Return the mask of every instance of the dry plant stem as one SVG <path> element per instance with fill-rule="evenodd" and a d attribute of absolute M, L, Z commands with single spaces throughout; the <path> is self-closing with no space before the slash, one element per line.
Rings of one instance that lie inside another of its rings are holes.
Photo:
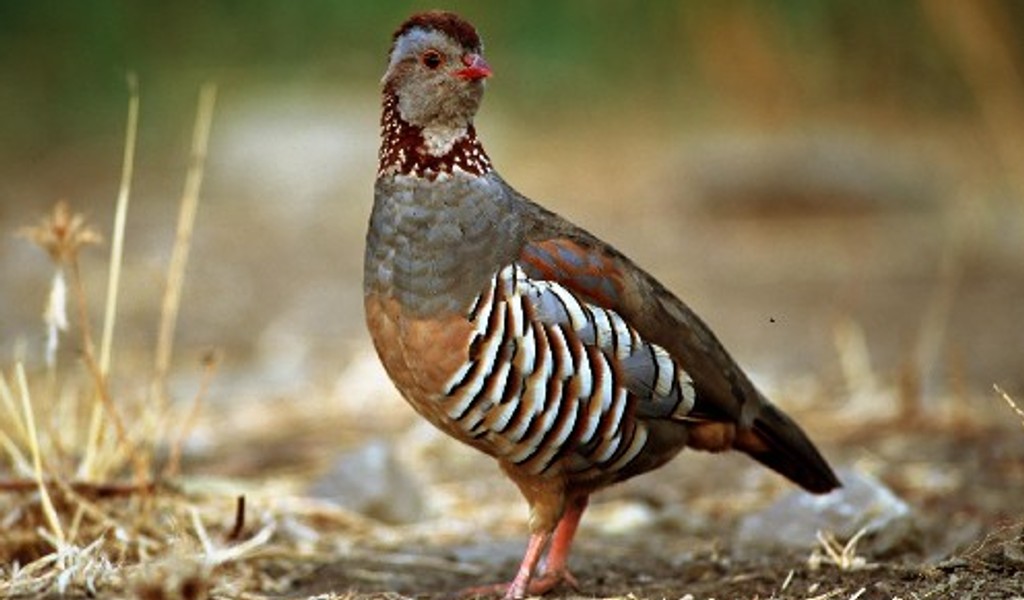
<path fill-rule="evenodd" d="M 134 73 L 128 73 L 129 101 L 121 179 L 117 201 L 109 267 L 110 267 L 99 364 L 99 371 L 105 377 L 109 374 L 114 328 L 116 318 L 119 284 L 123 255 L 124 235 L 133 169 L 138 124 L 139 102 L 138 81 Z M 82 473 L 90 474 L 98 445 L 102 422 L 101 402 L 95 402 L 91 413 L 88 439 Z"/>
<path fill-rule="evenodd" d="M 795 569 L 790 569 L 786 577 L 780 587 L 779 592 L 781 593 L 786 591 L 791 583 L 795 574 Z"/>
<path fill-rule="evenodd" d="M 90 479 L 97 476 L 95 465 L 99 449 L 100 439 L 103 430 L 102 409 L 108 403 L 105 388 L 105 379 L 101 374 L 96 383 L 97 389 L 93 399 L 93 406 L 85 452 L 79 470 L 80 475 Z M 72 273 L 72 283 L 78 311 L 83 348 L 83 356 L 87 366 L 94 362 L 93 357 L 91 330 L 88 318 L 84 290 L 79 271 L 77 259 L 73 258 L 69 266 Z M 124 428 L 112 406 L 108 406 L 108 411 L 117 428 L 120 437 Z"/>
<path fill-rule="evenodd" d="M 187 435 L 195 426 L 201 411 L 202 401 L 205 396 L 216 370 L 218 362 L 214 356 L 204 361 L 204 371 L 200 386 L 193 400 L 191 408 L 171 446 L 169 459 L 163 474 L 164 478 L 174 478 L 180 473 L 180 464 L 181 448 Z"/>
<path fill-rule="evenodd" d="M 78 504 L 76 508 L 70 524 L 68 528 L 67 537 L 70 543 L 74 544 L 74 543 L 78 538 L 83 521 L 86 514 L 86 509 L 82 504 Z"/>
<path fill-rule="evenodd" d="M 13 440 L 4 432 L 0 429 L 0 445 L 10 458 L 15 470 L 22 473 L 31 473 L 32 469 L 25 457 Z"/>
<path fill-rule="evenodd" d="M 1014 411 L 1021 420 L 1022 427 L 1024 424 L 1024 411 L 1016 403 L 1009 394 L 1004 391 L 999 385 L 995 384 L 992 386 L 996 392 L 1000 395 L 1010 408 L 1010 409 Z"/>
<path fill-rule="evenodd" d="M 124 454 L 131 457 L 135 475 L 135 481 L 142 486 L 149 478 L 149 453 L 141 452 L 130 439 L 107 388 L 105 378 L 93 356 L 87 353 L 84 357 L 86 364 L 97 383 L 97 389 L 100 399 L 114 424 L 118 443 Z"/>
<path fill-rule="evenodd" d="M 119 445 L 128 449 L 130 454 L 136 460 L 136 467 L 140 467 L 142 458 L 138 453 L 131 451 L 133 447 L 129 439 L 123 422 L 109 394 L 105 377 L 96 361 L 84 290 L 77 256 L 72 256 L 67 266 L 71 273 L 71 279 L 79 315 L 79 326 L 81 330 L 83 349 L 83 359 L 95 382 L 97 402 L 102 404 L 114 425 Z M 99 432 L 94 435 L 90 431 L 90 437 L 86 452 L 82 470 L 86 477 L 96 475 L 92 472 L 99 441 Z M 137 476 L 144 476 L 137 468 Z"/>
<path fill-rule="evenodd" d="M 6 422 L 13 424 L 11 435 L 17 435 L 24 445 L 28 445 L 28 436 L 20 415 L 15 407 L 13 396 L 2 372 L 0 372 L 0 396 L 8 417 Z M 28 475 L 33 473 L 33 469 L 15 441 L 4 429 L 0 427 L 0 445 L 8 455 L 16 472 Z"/>
<path fill-rule="evenodd" d="M 107 294 L 99 362 L 101 372 L 105 375 L 109 374 L 114 326 L 116 321 L 119 283 L 123 257 L 124 237 L 134 163 L 140 101 L 137 76 L 133 73 L 129 73 L 127 79 L 129 90 L 129 101 L 121 179 L 117 200 L 109 266 L 110 267 L 107 290 Z"/>
<path fill-rule="evenodd" d="M 99 483 L 84 481 L 65 482 L 59 479 L 49 479 L 43 478 L 43 482 L 46 487 L 56 486 L 86 498 L 102 499 L 132 496 L 142 494 L 153 494 L 159 485 L 155 482 L 131 483 Z M 34 479 L 0 479 L 0 492 L 19 493 L 30 492 L 38 487 L 38 482 Z"/>
<path fill-rule="evenodd" d="M 816 596 L 809 597 L 805 600 L 830 600 L 839 596 L 845 593 L 846 588 L 839 588 Z"/>
<path fill-rule="evenodd" d="M 235 522 L 227 538 L 229 541 L 235 541 L 239 539 L 244 529 L 245 524 L 246 506 L 245 495 L 239 495 L 237 499 L 236 509 Z"/>
<path fill-rule="evenodd" d="M 76 512 L 76 523 L 86 514 L 94 521 L 109 529 L 114 529 L 123 525 L 91 501 L 88 496 L 88 492 L 97 491 L 78 483 L 70 484 L 59 479 L 53 480 L 56 486 L 60 488 L 65 497 L 77 504 L 78 508 Z M 105 494 L 96 495 L 94 499 L 106 499 L 119 496 L 128 496 L 136 494 L 151 494 L 155 489 L 155 485 L 151 483 L 144 486 L 133 486 L 110 484 L 98 486 Z M 72 540 L 76 539 L 74 535 L 68 537 Z"/>
<path fill-rule="evenodd" d="M 208 534 L 196 508 L 192 506 L 190 513 L 193 528 L 203 548 L 204 560 L 207 566 L 214 567 L 242 559 L 260 547 L 264 545 L 271 539 L 276 528 L 276 524 L 272 521 L 266 525 L 252 537 L 240 543 L 224 548 L 217 548 Z"/>
<path fill-rule="evenodd" d="M 114 425 L 119 444 L 126 446 L 130 449 L 134 446 L 128 437 L 126 428 L 115 407 L 106 385 L 106 379 L 95 359 L 91 353 L 86 352 L 83 357 L 87 367 L 97 384 L 97 395 L 110 416 L 111 420 Z"/>
<path fill-rule="evenodd" d="M 2 373 L 0 373 L 0 401 L 2 401 L 9 418 L 7 422 L 13 424 L 14 431 L 12 433 L 20 437 L 21 441 L 27 443 L 28 437 L 24 424 L 19 413 L 12 393 Z"/>
<path fill-rule="evenodd" d="M 199 198 L 216 95 L 216 85 L 207 83 L 200 91 L 196 121 L 193 134 L 189 168 L 181 201 L 175 242 L 169 266 L 166 286 L 162 304 L 161 317 L 157 343 L 153 389 L 158 409 L 157 414 L 164 414 L 166 407 L 166 379 L 173 352 L 173 339 L 180 303 L 181 291 L 188 259 L 191 240 Z"/>
<path fill-rule="evenodd" d="M 16 363 L 16 374 L 29 441 L 36 483 L 40 494 L 40 500 L 46 520 L 55 538 L 61 546 L 65 543 L 65 536 L 58 516 L 43 480 L 42 471 L 42 461 L 28 387 L 22 363 Z"/>
<path fill-rule="evenodd" d="M 71 283 L 75 298 L 82 344 L 82 353 L 90 357 L 95 355 L 91 324 L 88 315 L 88 310 L 84 286 L 78 259 L 76 255 L 71 257 L 63 267 L 70 271 L 71 278 Z"/>
<path fill-rule="evenodd" d="M 60 393 L 59 389 L 51 387 L 51 381 L 45 381 L 46 392 L 37 395 L 42 399 L 39 405 L 39 413 L 61 417 L 57 419 L 51 418 L 43 420 L 48 446 L 47 451 L 50 463 L 58 465 L 70 464 L 76 452 L 68 446 L 75 443 L 72 432 L 80 432 L 77 407 L 79 403 L 70 393 Z"/>

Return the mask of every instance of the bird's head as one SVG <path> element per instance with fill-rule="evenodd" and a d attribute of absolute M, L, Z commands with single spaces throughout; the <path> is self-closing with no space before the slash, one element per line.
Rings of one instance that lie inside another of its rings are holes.
<path fill-rule="evenodd" d="M 449 12 L 431 11 L 415 14 L 405 21 L 394 34 L 388 66 L 382 81 L 385 94 L 396 96 L 399 114 L 406 122 L 422 128 L 439 129 L 463 129 L 470 125 L 482 99 L 485 79 L 493 73 L 482 57 L 482 43 L 474 27 L 457 15 Z"/>

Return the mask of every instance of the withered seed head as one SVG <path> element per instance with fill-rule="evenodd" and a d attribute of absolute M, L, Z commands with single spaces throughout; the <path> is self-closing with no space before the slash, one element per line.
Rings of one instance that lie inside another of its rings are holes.
<path fill-rule="evenodd" d="M 35 226 L 24 227 L 19 230 L 19 235 L 27 238 L 46 251 L 54 261 L 60 264 L 69 263 L 76 259 L 79 251 L 85 245 L 102 243 L 103 237 L 85 221 L 84 215 L 80 213 L 73 213 L 67 201 L 61 200 L 55 206 L 50 214 L 45 217 Z"/>

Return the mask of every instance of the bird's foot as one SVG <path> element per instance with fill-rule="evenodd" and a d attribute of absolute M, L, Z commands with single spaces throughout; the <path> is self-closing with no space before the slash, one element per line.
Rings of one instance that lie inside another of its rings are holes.
<path fill-rule="evenodd" d="M 557 570 L 546 571 L 533 578 L 524 586 L 517 581 L 506 583 L 478 586 L 464 590 L 459 594 L 459 598 L 466 600 L 478 598 L 488 598 L 501 597 L 507 600 L 520 600 L 529 596 L 539 596 L 547 593 L 563 583 L 575 590 L 579 590 L 578 580 L 566 568 Z"/>
<path fill-rule="evenodd" d="M 577 592 L 581 589 L 578 581 L 574 575 L 566 568 L 562 568 L 555 570 L 546 570 L 530 582 L 529 589 L 529 594 L 543 594 L 557 587 L 563 583 Z"/>

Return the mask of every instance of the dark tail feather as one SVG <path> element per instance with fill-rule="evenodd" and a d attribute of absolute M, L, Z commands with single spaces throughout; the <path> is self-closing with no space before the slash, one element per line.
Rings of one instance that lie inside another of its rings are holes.
<path fill-rule="evenodd" d="M 810 492 L 826 493 L 842 485 L 827 462 L 797 423 L 780 410 L 766 401 L 747 435 L 741 433 L 736 440 L 736 447 L 764 465 L 781 474 Z"/>

